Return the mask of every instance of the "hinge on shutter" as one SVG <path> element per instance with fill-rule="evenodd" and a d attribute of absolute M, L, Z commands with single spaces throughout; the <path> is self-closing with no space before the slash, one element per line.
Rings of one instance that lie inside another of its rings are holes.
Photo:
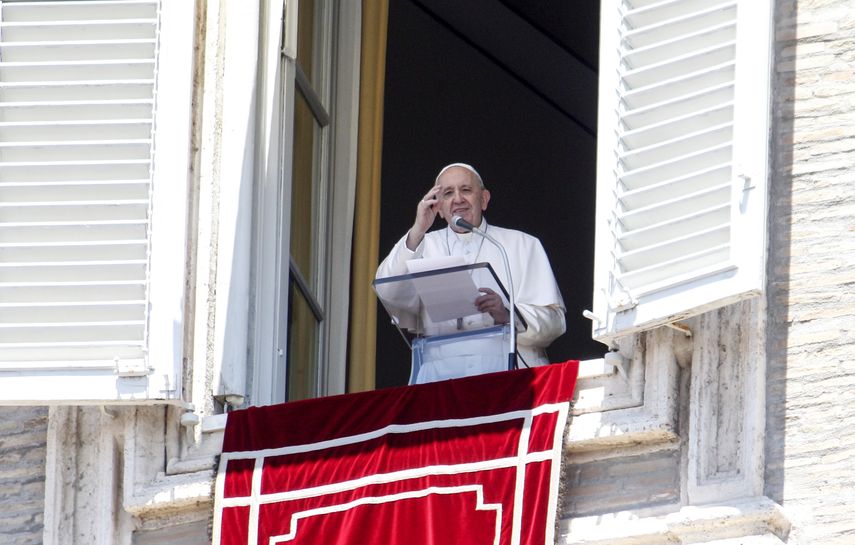
<path fill-rule="evenodd" d="M 152 370 L 147 366 L 145 361 L 140 359 L 122 360 L 119 358 L 114 358 L 116 373 L 119 377 L 137 377 L 146 376 L 150 374 Z"/>
<path fill-rule="evenodd" d="M 611 283 L 613 287 L 608 291 L 603 289 L 609 309 L 614 312 L 619 312 L 631 309 L 638 305 L 638 301 L 632 294 L 628 288 L 626 288 L 620 280 L 616 269 L 610 272 Z M 612 215 L 608 222 L 611 234 L 616 245 L 620 237 L 616 226 L 621 222 L 616 216 Z M 610 252 L 616 268 L 619 259 L 613 247 Z M 616 195 L 616 200 L 619 200 Z"/>
<path fill-rule="evenodd" d="M 627 292 L 622 292 L 608 299 L 609 310 L 616 312 L 622 312 L 633 308 L 638 305 L 638 301 L 632 295 Z"/>
<path fill-rule="evenodd" d="M 633 296 L 629 289 L 623 286 L 623 285 L 614 273 L 612 277 L 614 285 L 613 289 L 605 294 L 607 298 L 609 310 L 615 312 L 619 312 L 631 309 L 637 306 L 638 302 L 637 298 Z"/>

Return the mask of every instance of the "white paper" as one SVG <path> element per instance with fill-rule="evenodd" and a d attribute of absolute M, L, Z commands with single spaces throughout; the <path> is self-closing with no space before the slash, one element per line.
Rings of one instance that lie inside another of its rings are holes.
<path fill-rule="evenodd" d="M 413 279 L 413 284 L 430 320 L 435 323 L 464 317 L 479 313 L 474 304 L 475 299 L 481 295 L 468 270 L 463 270 L 454 272 L 432 275 Z M 407 260 L 408 271 L 412 273 L 449 268 L 466 264 L 462 256 L 443 256 L 439 258 Z"/>
<path fill-rule="evenodd" d="M 417 273 L 432 270 L 448 268 L 466 265 L 463 256 L 440 256 L 433 258 L 411 259 L 406 261 L 408 273 Z"/>

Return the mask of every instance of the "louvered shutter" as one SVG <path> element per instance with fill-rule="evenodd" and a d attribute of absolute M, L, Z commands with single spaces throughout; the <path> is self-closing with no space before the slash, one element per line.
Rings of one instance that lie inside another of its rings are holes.
<path fill-rule="evenodd" d="M 602 8 L 594 315 L 593 337 L 606 341 L 620 335 L 666 323 L 760 293 L 764 286 L 765 226 L 770 73 L 771 5 L 768 0 L 636 0 L 604 1 Z"/>
<path fill-rule="evenodd" d="M 159 1 L 112 1 L 0 2 L 0 401 L 100 401 L 176 399 L 181 361 L 154 361 L 150 358 L 152 294 L 161 288 L 149 283 L 153 255 L 151 219 L 155 184 L 168 182 L 154 180 L 156 148 L 153 134 L 177 128 L 155 125 L 159 80 L 158 51 L 163 51 Z M 172 173 L 172 183 L 181 188 L 187 167 Z M 184 255 L 171 267 L 181 283 Z M 176 234 L 182 236 L 184 225 L 176 225 Z M 178 197 L 183 204 L 187 196 L 181 191 Z"/>

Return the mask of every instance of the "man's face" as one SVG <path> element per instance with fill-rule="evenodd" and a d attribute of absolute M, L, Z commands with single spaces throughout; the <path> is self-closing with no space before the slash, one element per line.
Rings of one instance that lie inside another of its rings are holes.
<path fill-rule="evenodd" d="M 467 169 L 456 167 L 452 167 L 442 174 L 437 182 L 440 187 L 438 195 L 439 215 L 449 223 L 453 216 L 459 216 L 476 227 L 480 225 L 483 211 L 486 210 L 490 197 L 489 191 L 481 188 L 476 176 Z M 455 231 L 460 230 L 451 226 Z"/>

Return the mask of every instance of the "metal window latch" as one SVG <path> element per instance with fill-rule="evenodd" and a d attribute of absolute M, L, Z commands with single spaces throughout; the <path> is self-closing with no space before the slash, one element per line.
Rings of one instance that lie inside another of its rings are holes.
<path fill-rule="evenodd" d="M 756 186 L 753 182 L 750 176 L 743 173 L 737 175 L 737 178 L 741 179 L 743 184 L 742 191 L 742 196 L 740 200 L 739 207 L 741 212 L 743 213 L 746 211 L 748 204 L 748 199 L 749 191 L 756 188 Z"/>
<path fill-rule="evenodd" d="M 590 320 L 599 324 L 604 323 L 604 320 L 597 316 L 591 311 L 586 309 L 587 310 L 583 310 L 582 315 L 586 318 Z"/>

